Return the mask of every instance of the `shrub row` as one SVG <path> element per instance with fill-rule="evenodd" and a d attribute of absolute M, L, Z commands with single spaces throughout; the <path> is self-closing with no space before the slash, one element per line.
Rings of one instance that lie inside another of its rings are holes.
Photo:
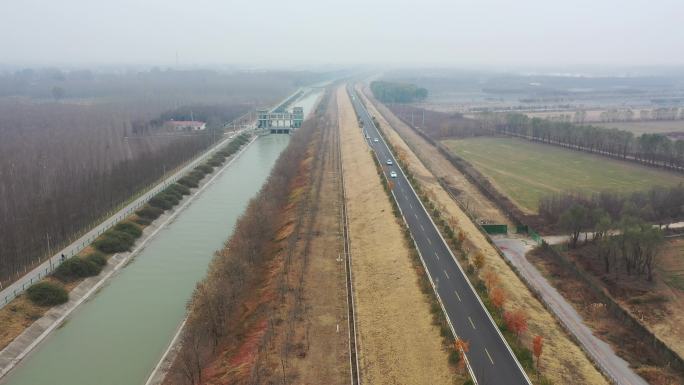
<path fill-rule="evenodd" d="M 134 237 L 128 233 L 112 229 L 110 229 L 101 235 L 93 244 L 96 249 L 106 254 L 112 254 L 120 252 L 129 251 L 135 241 L 135 237 Z"/>
<path fill-rule="evenodd" d="M 58 284 L 46 281 L 42 281 L 33 285 L 27 289 L 28 298 L 34 303 L 40 306 L 53 306 L 62 304 L 68 301 L 68 293 L 65 288 Z"/>
<path fill-rule="evenodd" d="M 58 266 L 53 273 L 53 276 L 63 282 L 70 282 L 82 278 L 99 275 L 103 267 L 107 264 L 107 260 L 105 256 L 102 252 L 96 251 L 85 257 L 74 256 L 68 259 Z"/>

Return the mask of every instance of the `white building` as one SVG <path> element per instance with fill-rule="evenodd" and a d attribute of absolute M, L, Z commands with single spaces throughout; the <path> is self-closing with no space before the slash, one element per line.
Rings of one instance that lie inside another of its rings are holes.
<path fill-rule="evenodd" d="M 167 124 L 175 130 L 178 131 L 200 131 L 206 129 L 206 123 L 199 121 L 168 121 Z"/>

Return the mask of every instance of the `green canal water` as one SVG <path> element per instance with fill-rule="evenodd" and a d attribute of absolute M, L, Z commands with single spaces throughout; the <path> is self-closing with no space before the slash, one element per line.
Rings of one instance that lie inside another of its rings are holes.
<path fill-rule="evenodd" d="M 111 279 L 101 290 L 74 312 L 66 323 L 43 342 L 1 383 L 9 385 L 142 385 L 168 344 L 184 316 L 186 304 L 196 283 L 204 276 L 214 251 L 220 248 L 231 233 L 237 219 L 264 182 L 281 151 L 288 145 L 288 135 L 270 135 L 259 138 L 178 216 L 155 236 L 132 262 Z"/>

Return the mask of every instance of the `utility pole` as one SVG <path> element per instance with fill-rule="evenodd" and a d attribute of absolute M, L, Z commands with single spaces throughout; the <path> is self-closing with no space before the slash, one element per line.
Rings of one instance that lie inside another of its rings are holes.
<path fill-rule="evenodd" d="M 49 233 L 46 232 L 46 236 L 47 242 L 48 253 L 50 268 L 52 271 L 52 255 L 51 250 Z"/>
<path fill-rule="evenodd" d="M 411 111 L 411 124 L 414 128 L 415 127 L 414 122 L 414 111 Z"/>
<path fill-rule="evenodd" d="M 425 126 L 425 111 L 423 108 L 422 113 L 422 121 L 421 128 L 424 128 Z"/>

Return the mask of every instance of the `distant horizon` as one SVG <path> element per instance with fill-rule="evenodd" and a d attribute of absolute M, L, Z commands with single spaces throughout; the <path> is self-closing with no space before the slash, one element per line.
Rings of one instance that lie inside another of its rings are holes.
<path fill-rule="evenodd" d="M 434 72 L 509 74 L 524 76 L 592 77 L 636 77 L 643 76 L 684 75 L 684 64 L 652 65 L 619 65 L 611 66 L 590 64 L 566 66 L 537 65 L 501 66 L 477 66 L 432 64 L 418 65 L 366 64 L 360 63 L 353 65 L 326 64 L 314 65 L 266 65 L 255 63 L 224 63 L 188 64 L 184 65 L 149 63 L 51 63 L 18 63 L 0 62 L 0 74 L 12 73 L 27 69 L 39 71 L 46 70 L 58 70 L 67 72 L 76 71 L 91 71 L 101 73 L 123 73 L 131 71 L 145 72 L 154 70 L 167 71 L 198 71 L 257 72 L 302 71 L 321 72 L 345 70 L 356 70 L 366 72 L 406 72 L 427 71 L 429 76 Z"/>
<path fill-rule="evenodd" d="M 0 20 L 0 50 L 3 62 L 13 65 L 50 66 L 89 66 L 133 63 L 164 66 L 222 65 L 232 63 L 242 66 L 276 67 L 287 66 L 346 66 L 369 65 L 387 67 L 404 66 L 491 67 L 502 68 L 596 66 L 600 67 L 647 66 L 684 66 L 684 53 L 681 49 L 681 16 L 684 12 L 684 3 L 677 0 L 631 0 L 627 2 L 582 0 L 570 2 L 487 0 L 373 0 L 349 0 L 343 3 L 327 0 L 295 0 L 288 2 L 269 0 L 235 0 L 228 3 L 216 0 L 199 0 L 192 4 L 174 0 L 121 0 L 117 2 L 95 2 L 87 0 L 62 0 L 56 1 L 27 0 L 5 3 Z"/>

